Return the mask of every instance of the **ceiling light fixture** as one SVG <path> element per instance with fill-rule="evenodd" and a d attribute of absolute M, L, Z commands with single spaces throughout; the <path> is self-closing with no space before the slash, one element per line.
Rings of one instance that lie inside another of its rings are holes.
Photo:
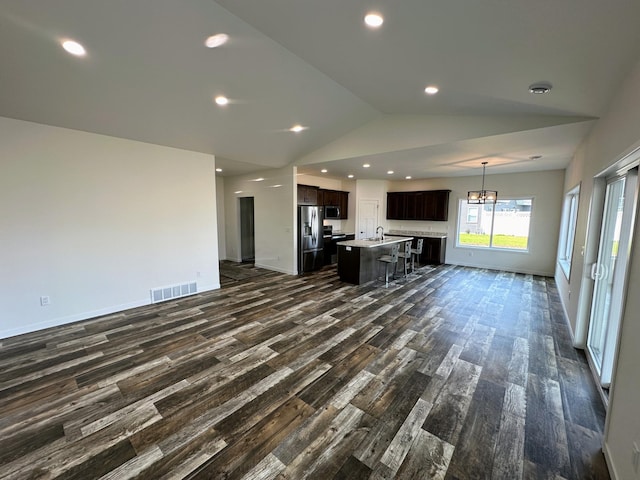
<path fill-rule="evenodd" d="M 354 175 L 353 174 L 349 174 L 347 177 L 351 179 L 352 178 L 354 178 Z"/>
<path fill-rule="evenodd" d="M 229 99 L 227 97 L 223 96 L 219 96 L 215 97 L 215 99 L 216 104 L 223 106 L 227 105 L 229 103 Z"/>
<path fill-rule="evenodd" d="M 393 170 L 389 170 L 388 172 L 387 170 L 387 174 L 392 174 L 395 172 Z"/>
<path fill-rule="evenodd" d="M 410 180 L 408 179 L 412 179 L 412 176 L 406 176 L 405 179 Z"/>
<path fill-rule="evenodd" d="M 263 177 L 259 177 L 259 178 L 254 179 L 251 181 L 259 182 L 264 181 L 264 178 Z"/>
<path fill-rule="evenodd" d="M 298 133 L 306 129 L 306 128 L 301 125 L 297 124 L 298 125 L 295 125 L 289 129 L 291 132 Z"/>
<path fill-rule="evenodd" d="M 208 37 L 205 41 L 205 46 L 209 48 L 216 48 L 223 45 L 228 41 L 229 37 L 227 34 L 221 33 L 220 34 L 216 34 Z"/>
<path fill-rule="evenodd" d="M 327 169 L 321 169 L 321 173 L 327 173 Z"/>
<path fill-rule="evenodd" d="M 486 166 L 488 162 L 484 161 L 486 162 L 482 162 L 483 167 L 482 182 L 482 187 L 480 191 L 468 191 L 468 196 L 467 203 L 470 204 L 495 204 L 497 200 L 497 191 L 485 190 L 484 186 L 485 176 L 485 172 Z"/>
<path fill-rule="evenodd" d="M 369 168 L 370 166 L 370 164 L 366 163 L 364 165 L 363 163 L 363 168 Z"/>
<path fill-rule="evenodd" d="M 549 93 L 548 92 L 551 90 L 552 86 L 550 83 L 546 82 L 538 82 L 540 83 L 535 83 L 529 86 L 529 92 L 536 95 Z"/>
<path fill-rule="evenodd" d="M 86 52 L 85 48 L 79 43 L 75 41 L 71 40 L 64 40 L 61 44 L 65 51 L 73 55 L 78 56 L 85 56 Z"/>
<path fill-rule="evenodd" d="M 373 28 L 377 28 L 381 26 L 383 24 L 384 20 L 381 14 L 380 14 L 376 12 L 370 12 L 364 17 L 364 21 L 366 25 Z"/>
<path fill-rule="evenodd" d="M 438 94 L 439 89 L 438 87 L 433 85 L 430 85 L 425 88 L 425 93 L 429 95 L 435 95 L 437 92 Z"/>
<path fill-rule="evenodd" d="M 215 171 L 221 173 L 223 171 L 222 168 L 216 168 Z"/>

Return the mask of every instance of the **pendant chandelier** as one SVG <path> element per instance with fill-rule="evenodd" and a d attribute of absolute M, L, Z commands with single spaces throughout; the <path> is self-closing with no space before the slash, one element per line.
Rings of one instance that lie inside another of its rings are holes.
<path fill-rule="evenodd" d="M 484 161 L 486 162 L 482 162 L 483 167 L 482 180 L 482 186 L 481 190 L 472 191 L 468 191 L 467 204 L 495 204 L 497 200 L 497 191 L 485 190 L 484 184 L 485 178 L 485 172 L 486 166 L 488 162 Z"/>

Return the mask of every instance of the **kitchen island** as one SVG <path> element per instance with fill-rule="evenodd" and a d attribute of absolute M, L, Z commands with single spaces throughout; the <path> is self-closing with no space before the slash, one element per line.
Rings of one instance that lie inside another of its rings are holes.
<path fill-rule="evenodd" d="M 378 278 L 379 272 L 383 272 L 384 268 L 377 259 L 383 255 L 388 254 L 393 244 L 406 242 L 408 240 L 412 240 L 412 237 L 385 236 L 383 240 L 350 240 L 337 243 L 338 252 L 338 275 L 342 281 L 354 284 L 362 284 Z M 399 250 L 403 251 L 402 245 Z"/>
<path fill-rule="evenodd" d="M 405 236 L 413 238 L 413 248 L 416 248 L 417 240 L 423 238 L 423 248 L 422 252 L 419 256 L 417 263 L 421 265 L 439 265 L 445 263 L 446 251 L 447 233 L 443 232 L 421 231 L 395 230 L 391 230 L 388 234 L 396 236 Z"/>

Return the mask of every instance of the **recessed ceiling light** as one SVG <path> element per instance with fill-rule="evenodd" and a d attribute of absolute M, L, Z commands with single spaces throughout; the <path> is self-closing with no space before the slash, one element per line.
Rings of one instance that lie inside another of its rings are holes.
<path fill-rule="evenodd" d="M 394 171 L 393 170 L 389 170 L 388 172 L 387 170 L 387 174 L 394 174 Z"/>
<path fill-rule="evenodd" d="M 348 177 L 349 178 L 354 178 L 354 175 L 353 174 L 349 174 Z"/>
<path fill-rule="evenodd" d="M 369 12 L 364 18 L 365 24 L 373 28 L 377 28 L 381 26 L 383 24 L 384 20 L 381 14 L 380 14 L 376 12 Z"/>
<path fill-rule="evenodd" d="M 321 169 L 321 173 L 327 173 L 327 169 Z"/>
<path fill-rule="evenodd" d="M 283 186 L 280 184 L 276 184 L 271 186 L 273 188 L 278 188 Z"/>
<path fill-rule="evenodd" d="M 227 105 L 229 103 L 229 99 L 227 97 L 223 96 L 219 96 L 215 97 L 215 99 L 216 104 L 223 106 Z"/>
<path fill-rule="evenodd" d="M 408 179 L 406 180 L 411 179 L 412 179 L 412 176 L 406 176 L 405 179 Z"/>
<path fill-rule="evenodd" d="M 86 51 L 84 47 L 79 43 L 75 41 L 71 40 L 64 40 L 61 45 L 64 49 L 69 53 L 76 56 L 82 56 L 86 55 Z"/>
<path fill-rule="evenodd" d="M 251 180 L 257 182 L 264 181 L 264 178 L 262 177 L 260 177 L 258 178 Z"/>
<path fill-rule="evenodd" d="M 433 95 L 437 93 L 438 93 L 439 89 L 438 87 L 433 85 L 430 85 L 425 88 L 425 93 L 429 95 Z"/>
<path fill-rule="evenodd" d="M 240 190 L 241 191 L 236 191 L 233 193 L 238 194 L 242 193 L 242 191 Z"/>
<path fill-rule="evenodd" d="M 289 129 L 291 132 L 298 133 L 306 129 L 306 127 L 301 126 L 303 125 L 296 124 L 298 125 L 295 125 Z"/>
<path fill-rule="evenodd" d="M 529 92 L 535 94 L 545 94 L 549 92 L 551 90 L 552 86 L 550 83 L 546 82 L 541 82 L 539 83 L 535 83 L 529 86 Z"/>
<path fill-rule="evenodd" d="M 220 33 L 221 34 L 216 34 L 209 37 L 205 40 L 205 46 L 209 48 L 215 48 L 221 46 L 227 42 L 229 38 L 228 34 Z"/>
<path fill-rule="evenodd" d="M 529 156 L 529 159 L 532 160 L 537 160 L 543 157 L 541 156 L 543 155 L 533 155 Z"/>
<path fill-rule="evenodd" d="M 363 168 L 369 168 L 370 166 L 370 164 L 366 163 L 364 165 L 363 163 Z"/>
<path fill-rule="evenodd" d="M 218 172 L 222 172 L 223 171 L 222 168 L 216 168 L 215 171 Z"/>

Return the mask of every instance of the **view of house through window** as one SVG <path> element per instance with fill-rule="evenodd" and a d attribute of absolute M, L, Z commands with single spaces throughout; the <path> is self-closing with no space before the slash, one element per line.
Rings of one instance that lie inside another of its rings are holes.
<path fill-rule="evenodd" d="M 460 200 L 459 206 L 457 246 L 466 246 L 527 251 L 528 244 L 533 198 L 504 198 L 498 200 L 495 205 L 491 204 L 479 205 L 469 205 L 466 200 Z"/>

